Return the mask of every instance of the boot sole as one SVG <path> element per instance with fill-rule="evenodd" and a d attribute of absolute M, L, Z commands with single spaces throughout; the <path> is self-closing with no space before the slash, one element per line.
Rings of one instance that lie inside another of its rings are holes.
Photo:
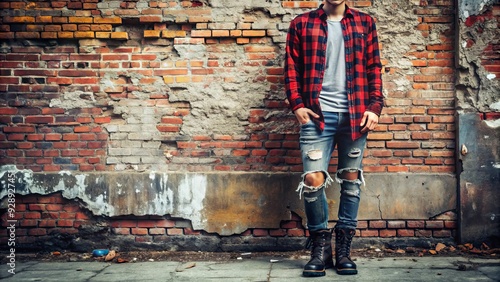
<path fill-rule="evenodd" d="M 342 275 L 355 275 L 359 272 L 355 269 L 337 269 L 337 274 Z"/>
<path fill-rule="evenodd" d="M 326 273 L 325 270 L 321 270 L 323 271 L 303 271 L 303 276 L 306 277 L 320 277 L 325 276 Z"/>
<path fill-rule="evenodd" d="M 326 264 L 325 265 L 325 269 L 321 270 L 304 270 L 303 273 L 303 277 L 321 277 L 326 275 L 326 269 L 334 268 L 333 260 L 327 260 Z"/>

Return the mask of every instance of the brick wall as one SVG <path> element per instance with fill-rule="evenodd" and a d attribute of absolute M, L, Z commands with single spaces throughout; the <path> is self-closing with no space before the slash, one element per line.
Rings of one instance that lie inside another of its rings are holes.
<path fill-rule="evenodd" d="M 114 172 L 143 171 L 301 172 L 297 125 L 284 100 L 283 67 L 284 44 L 289 21 L 296 15 L 319 5 L 317 1 L 254 1 L 255 7 L 249 8 L 238 2 L 212 1 L 106 1 L 92 0 L 70 1 L 17 1 L 0 2 L 3 15 L 0 24 L 0 164 L 38 172 L 78 171 L 83 172 L 101 171 Z M 385 107 L 376 130 L 369 134 L 364 166 L 366 173 L 455 173 L 454 72 L 454 1 L 393 1 L 388 5 L 375 1 L 348 1 L 349 5 L 367 11 L 377 19 L 383 59 Z M 81 224 L 94 219 L 76 204 L 57 196 L 26 196 L 19 205 L 20 232 L 23 242 L 31 243 L 53 232 L 77 233 Z M 447 220 L 361 221 L 358 235 L 371 237 L 454 237 L 455 218 Z M 133 237 L 138 243 L 172 235 L 204 235 L 187 227 L 178 227 L 174 219 L 160 219 L 156 222 L 131 217 L 127 219 L 106 219 L 104 225 L 110 227 L 112 234 Z M 298 218 L 292 218 L 277 230 L 252 229 L 242 236 L 302 237 L 305 232 Z M 332 159 L 331 173 L 335 171 L 336 160 Z M 398 18 L 394 19 L 394 10 L 400 10 Z"/>
<path fill-rule="evenodd" d="M 35 171 L 55 171 L 64 170 L 93 171 L 161 168 L 165 170 L 208 171 L 301 171 L 298 147 L 296 125 L 284 102 L 282 67 L 283 44 L 290 15 L 299 13 L 300 7 L 315 7 L 316 1 L 282 1 L 278 7 L 289 14 L 271 17 L 255 12 L 235 17 L 215 18 L 217 9 L 198 1 L 145 2 L 141 1 L 43 1 L 35 2 L 3 1 L 0 5 L 8 15 L 2 18 L 0 37 L 7 44 L 1 57 L 0 90 L 3 94 L 0 108 L 2 164 L 12 164 Z M 368 149 L 364 165 L 367 172 L 454 172 L 454 96 L 453 1 L 421 2 L 413 6 L 414 27 L 423 40 L 420 45 L 409 43 L 408 50 L 401 56 L 412 65 L 399 66 L 397 61 L 384 60 L 386 106 L 377 130 L 369 135 Z M 215 83 L 242 88 L 258 83 L 261 99 L 245 106 L 233 134 L 220 129 L 224 124 L 214 126 L 213 130 L 197 130 L 194 123 L 185 124 L 184 120 L 193 115 L 194 105 L 186 98 L 174 98 L 179 88 L 195 85 L 200 91 Z M 384 54 L 391 52 L 391 35 L 380 33 Z M 352 1 L 351 5 L 366 9 L 371 5 L 370 1 Z M 176 48 L 187 53 L 179 59 L 170 53 Z M 206 57 L 200 58 L 190 54 L 203 49 Z M 238 61 L 224 55 L 230 51 L 239 56 Z M 251 75 L 242 77 L 237 73 L 246 68 Z M 376 17 L 378 6 L 369 11 Z M 378 21 L 381 29 L 390 24 Z"/>

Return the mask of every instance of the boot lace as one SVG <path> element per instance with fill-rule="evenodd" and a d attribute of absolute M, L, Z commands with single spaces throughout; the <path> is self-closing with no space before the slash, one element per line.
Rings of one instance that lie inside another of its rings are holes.
<path fill-rule="evenodd" d="M 338 252 L 337 256 L 340 258 L 345 257 L 349 258 L 350 256 L 350 251 L 351 243 L 354 233 L 347 230 L 342 230 L 341 228 L 337 234 L 336 241 L 338 248 L 337 250 Z"/>
<path fill-rule="evenodd" d="M 323 249 L 327 244 L 327 235 L 325 232 L 324 234 L 320 234 L 314 237 L 308 237 L 307 239 L 305 248 L 307 249 L 311 249 L 311 257 L 322 257 L 323 253 Z"/>

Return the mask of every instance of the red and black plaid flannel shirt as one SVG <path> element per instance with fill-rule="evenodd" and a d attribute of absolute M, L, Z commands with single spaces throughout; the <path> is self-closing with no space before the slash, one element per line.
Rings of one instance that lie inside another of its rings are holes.
<path fill-rule="evenodd" d="M 298 16 L 291 22 L 286 41 L 285 76 L 285 84 L 287 97 L 292 111 L 305 106 L 318 114 L 321 118 L 313 120 L 322 131 L 324 127 L 324 118 L 321 111 L 319 99 L 326 63 L 327 29 L 327 15 L 321 7 L 319 9 L 308 12 Z M 370 111 L 380 116 L 383 106 L 381 67 L 378 40 L 375 23 L 372 17 L 364 13 L 347 7 L 341 23 L 345 45 L 347 90 L 352 136 L 353 141 L 362 136 L 360 132 L 360 123 L 365 111 Z"/>

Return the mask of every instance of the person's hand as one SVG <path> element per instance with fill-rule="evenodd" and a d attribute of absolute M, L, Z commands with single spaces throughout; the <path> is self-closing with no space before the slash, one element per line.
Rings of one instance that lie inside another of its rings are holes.
<path fill-rule="evenodd" d="M 365 133 L 372 130 L 377 126 L 379 118 L 376 114 L 368 111 L 367 110 L 364 114 L 360 124 L 361 129 L 360 133 Z"/>
<path fill-rule="evenodd" d="M 319 115 L 315 113 L 311 110 L 307 108 L 303 107 L 294 111 L 294 113 L 298 121 L 301 125 L 306 124 L 311 118 L 311 116 L 315 118 L 319 118 Z"/>

